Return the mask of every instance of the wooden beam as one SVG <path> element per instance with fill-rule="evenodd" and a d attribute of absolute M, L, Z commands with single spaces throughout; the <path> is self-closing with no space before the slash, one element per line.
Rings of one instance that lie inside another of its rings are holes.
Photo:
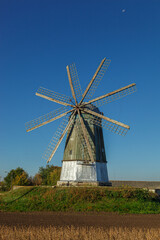
<path fill-rule="evenodd" d="M 73 111 L 75 110 L 73 109 L 71 110 L 70 110 L 66 112 L 55 117 L 43 122 L 43 123 L 37 125 L 33 127 L 26 130 L 28 132 L 40 127 L 49 123 L 64 116 Z M 36 119 L 35 120 L 36 122 Z"/>
<path fill-rule="evenodd" d="M 38 96 L 46 99 L 60 104 L 62 105 L 74 107 L 74 105 L 69 104 L 65 102 L 61 101 L 55 99 L 44 95 L 36 92 L 36 96 Z"/>
<path fill-rule="evenodd" d="M 83 132 L 85 140 L 87 145 L 90 158 L 91 158 L 91 162 L 95 162 L 94 158 L 93 157 L 92 150 L 88 139 L 87 132 L 85 125 L 80 113 L 79 109 L 78 108 L 78 113 L 80 120 Z"/>
<path fill-rule="evenodd" d="M 84 93 L 80 102 L 80 105 L 82 103 L 85 97 L 88 92 L 94 81 L 102 66 L 106 59 L 105 57 L 101 62 L 94 75 L 87 87 Z"/>
<path fill-rule="evenodd" d="M 97 101 L 109 96 L 113 95 L 122 91 L 130 88 L 136 85 L 135 83 L 128 85 L 117 90 L 111 92 L 107 94 L 101 96 L 89 101 L 89 102 L 83 104 L 83 106 L 84 106 Z"/>
<path fill-rule="evenodd" d="M 113 123 L 120 126 L 125 128 L 130 129 L 130 127 L 129 126 L 117 121 L 104 116 L 103 115 L 93 111 L 86 109 L 82 109 L 82 111 L 83 111 L 90 114 L 98 117 Z"/>
<path fill-rule="evenodd" d="M 73 118 L 76 112 L 75 110 L 72 116 L 71 116 L 69 121 L 67 125 L 59 139 L 59 140 L 56 145 L 49 158 L 47 162 L 47 163 L 50 162 L 56 151 L 64 137 L 67 131 L 71 124 Z"/>
<path fill-rule="evenodd" d="M 72 95 L 75 100 L 76 105 L 77 105 L 77 101 L 74 90 L 72 81 L 70 72 L 69 67 L 69 66 L 66 67 L 67 71 L 68 77 L 71 90 L 72 94 Z"/>

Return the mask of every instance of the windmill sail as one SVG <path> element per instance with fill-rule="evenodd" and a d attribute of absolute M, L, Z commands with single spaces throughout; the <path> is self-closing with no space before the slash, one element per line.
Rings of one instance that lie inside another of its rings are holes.
<path fill-rule="evenodd" d="M 110 64 L 111 60 L 109 59 L 104 58 L 101 63 L 93 77 L 88 86 L 86 89 L 85 93 L 83 95 L 83 99 L 81 101 L 84 99 L 86 100 L 90 100 L 98 86 L 106 71 Z"/>
<path fill-rule="evenodd" d="M 88 113 L 94 116 L 96 116 L 102 119 L 107 120 L 107 121 L 115 124 L 124 128 L 129 129 L 131 128 L 129 126 L 125 124 L 112 119 L 105 116 L 96 112 L 92 111 L 88 109 L 84 109 L 86 110 L 83 109 L 84 112 Z"/>
<path fill-rule="evenodd" d="M 82 128 L 79 117 L 75 117 L 74 121 L 70 126 L 67 133 L 67 137 L 65 145 L 64 158 L 64 159 L 68 159 L 69 157 L 68 148 L 72 153 L 72 155 L 74 159 L 80 159 L 84 161 L 86 163 L 90 161 L 90 158 L 87 145 L 85 140 Z M 94 145 L 91 143 L 91 139 L 89 133 L 88 136 L 91 147 Z M 78 150 L 78 151 L 73 149 L 73 144 L 78 147 L 74 147 L 79 149 Z M 93 149 L 92 150 L 92 154 L 94 154 Z M 73 142 L 72 139 L 74 139 L 74 144 Z M 85 120 L 86 122 L 86 119 Z"/>
<path fill-rule="evenodd" d="M 104 128 L 120 135 L 125 135 L 130 128 L 129 126 L 125 124 L 104 116 L 99 110 L 98 107 L 104 104 L 114 101 L 130 94 L 136 91 L 136 87 L 135 83 L 129 85 L 99 97 L 91 100 L 94 93 L 110 64 L 111 60 L 104 58 L 101 62 L 83 94 L 81 88 L 75 64 L 67 65 L 67 73 L 72 94 L 72 98 L 62 94 L 60 94 L 42 87 L 40 87 L 36 93 L 36 95 L 51 101 L 64 105 L 55 111 L 53 111 L 31 121 L 26 123 L 26 131 L 28 132 L 54 121 L 55 120 L 64 117 L 64 118 L 58 129 L 51 140 L 47 149 L 43 157 L 48 163 L 51 160 L 67 131 L 66 152 L 64 161 L 69 162 L 78 161 L 77 156 L 80 156 L 80 161 L 89 162 L 94 165 L 95 162 L 100 162 L 106 165 L 106 160 L 104 146 L 102 128 Z M 73 148 L 76 141 L 76 145 L 73 156 L 68 152 L 73 152 L 68 148 Z M 73 163 L 67 163 L 70 167 Z M 75 156 L 75 159 L 71 158 Z M 99 170 L 103 172 L 103 169 Z"/>
<path fill-rule="evenodd" d="M 134 83 L 132 84 L 131 84 L 125 87 L 119 89 L 110 93 L 106 94 L 102 96 L 89 101 L 90 102 L 83 104 L 85 105 L 89 105 L 87 104 L 95 103 L 93 104 L 97 107 L 99 107 L 103 105 L 114 101 L 124 97 L 133 93 L 136 92 L 136 84 Z"/>
<path fill-rule="evenodd" d="M 42 116 L 30 121 L 25 124 L 26 130 L 28 132 L 40 127 L 49 123 L 59 118 L 60 118 L 73 111 L 74 110 L 68 110 L 67 112 L 67 107 L 62 107 L 56 110 L 46 114 Z"/>
<path fill-rule="evenodd" d="M 92 162 L 96 161 L 95 160 L 92 150 L 91 146 L 91 142 L 88 140 L 90 139 L 89 136 L 86 126 L 84 122 L 84 120 L 82 116 L 81 115 L 80 111 L 78 111 L 78 114 L 81 125 L 82 130 L 86 145 L 87 145 L 88 151 L 91 161 Z"/>
<path fill-rule="evenodd" d="M 41 87 L 37 90 L 36 95 L 51 101 L 58 103 L 62 105 L 68 106 L 72 106 L 72 98 L 69 97 L 64 95 L 65 94 L 60 94 L 45 88 Z"/>
<path fill-rule="evenodd" d="M 73 121 L 73 116 L 74 116 L 73 114 L 69 120 L 69 116 L 66 116 L 61 123 L 59 127 L 51 140 L 47 149 L 43 156 L 43 157 L 47 162 L 48 164 L 49 160 L 50 162 L 57 149 L 64 137 L 69 127 Z"/>
<path fill-rule="evenodd" d="M 79 101 L 82 97 L 82 91 L 78 75 L 76 67 L 74 63 L 70 65 L 68 65 L 69 73 L 70 71 L 70 76 L 72 81 L 73 87 L 77 101 Z"/>
<path fill-rule="evenodd" d="M 116 124 L 100 118 L 95 116 L 94 118 L 90 119 L 90 123 L 94 124 L 109 131 L 110 131 L 119 135 L 125 136 L 127 133 L 129 129 L 123 127 Z"/>

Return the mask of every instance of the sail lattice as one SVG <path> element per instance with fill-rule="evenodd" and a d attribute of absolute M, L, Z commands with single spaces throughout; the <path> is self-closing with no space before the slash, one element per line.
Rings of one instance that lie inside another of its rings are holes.
<path fill-rule="evenodd" d="M 74 90 L 77 101 L 78 99 L 79 101 L 82 97 L 82 91 L 78 75 L 76 67 L 74 63 L 68 66 L 69 68 L 70 73 L 71 77 Z"/>
<path fill-rule="evenodd" d="M 46 114 L 42 116 L 30 121 L 25 124 L 26 130 L 28 132 L 44 125 L 50 122 L 52 122 L 55 118 L 64 113 L 67 111 L 68 107 L 64 106 L 62 106 L 62 107 L 56 110 Z"/>
<path fill-rule="evenodd" d="M 110 59 L 105 59 L 105 60 L 102 66 L 95 79 L 93 83 L 85 97 L 85 101 L 88 100 L 90 100 L 95 92 L 95 91 L 97 88 L 100 82 L 109 66 L 111 61 Z"/>
<path fill-rule="evenodd" d="M 54 99 L 58 101 L 70 104 L 72 104 L 72 100 L 73 100 L 72 98 L 67 96 L 63 94 L 58 93 L 48 89 L 42 87 L 38 87 L 40 88 L 38 89 L 36 95 L 38 95 L 48 99 L 48 100 L 53 99 L 54 101 Z"/>
<path fill-rule="evenodd" d="M 97 151 L 95 146 L 100 145 L 96 136 L 95 132 L 100 135 L 102 134 L 101 128 L 106 129 L 119 135 L 125 136 L 130 127 L 123 123 L 117 121 L 105 116 L 100 112 L 98 108 L 103 105 L 112 102 L 128 95 L 136 91 L 136 84 L 134 83 L 124 87 L 91 100 L 91 99 L 110 64 L 111 60 L 104 58 L 99 65 L 95 73 L 90 81 L 83 94 L 82 95 L 82 91 L 76 67 L 74 63 L 66 67 L 70 86 L 72 95 L 72 97 L 69 97 L 63 94 L 58 93 L 45 88 L 41 87 L 37 90 L 36 95 L 50 101 L 55 102 L 62 105 L 62 107 L 26 123 L 26 131 L 28 132 L 40 127 L 53 121 L 59 118 L 64 117 L 58 129 L 52 138 L 46 151 L 43 155 L 43 159 L 47 160 L 47 163 L 51 160 L 64 137 L 68 130 L 66 143 L 66 147 L 69 143 L 70 137 L 73 131 L 73 141 L 76 134 L 77 134 L 75 142 L 73 144 L 77 141 L 78 145 L 78 149 L 75 156 L 76 159 L 83 160 L 87 163 L 96 161 L 96 157 Z M 70 145 L 68 145 L 69 149 Z"/>
<path fill-rule="evenodd" d="M 63 119 L 60 125 L 52 138 L 48 146 L 46 151 L 45 152 L 42 157 L 44 160 L 48 161 L 48 160 L 50 157 L 53 151 L 61 136 L 68 123 L 69 117 L 67 114 Z"/>
<path fill-rule="evenodd" d="M 136 85 L 133 86 L 129 88 L 125 89 L 124 90 L 119 92 L 106 97 L 102 99 L 98 100 L 92 103 L 97 107 L 99 107 L 103 105 L 114 101 L 124 97 L 133 93 L 136 92 L 137 88 L 136 90 Z"/>
<path fill-rule="evenodd" d="M 83 159 L 86 161 L 88 160 L 89 162 L 90 158 L 89 153 L 86 141 L 85 140 L 82 128 L 80 121 L 80 119 L 78 118 L 76 118 L 76 122 L 75 126 L 77 131 L 76 132 L 80 140 L 81 143 L 80 150 L 81 148 L 82 158 Z M 89 142 L 89 143 L 91 147 L 92 154 L 94 158 L 96 157 L 95 154 L 97 153 L 95 153 L 93 145 L 94 145 L 93 140 L 92 142 L 91 137 L 88 131 L 87 130 L 87 135 Z M 86 126 L 88 125 L 89 127 L 89 122 L 87 118 L 84 118 L 85 122 L 85 126 Z"/>
<path fill-rule="evenodd" d="M 115 124 L 103 119 L 101 119 L 95 116 L 93 119 L 90 119 L 90 123 L 97 125 L 97 126 L 102 127 L 107 130 L 117 134 L 120 135 L 125 136 L 127 133 L 129 129 L 123 127 Z"/>

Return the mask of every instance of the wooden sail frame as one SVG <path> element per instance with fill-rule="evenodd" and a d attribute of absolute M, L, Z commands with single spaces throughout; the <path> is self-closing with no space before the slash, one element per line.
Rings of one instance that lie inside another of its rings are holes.
<path fill-rule="evenodd" d="M 56 112 L 49 113 L 36 119 L 26 123 L 26 131 L 28 132 L 47 124 L 65 116 L 68 116 L 69 122 L 63 125 L 63 126 L 59 132 L 59 137 L 54 139 L 54 144 L 52 144 L 52 150 L 47 157 L 47 162 L 51 161 L 51 160 L 59 146 L 71 124 L 72 124 L 74 116 L 78 115 L 80 122 L 83 134 L 87 147 L 91 162 L 95 162 L 92 152 L 91 146 L 87 135 L 87 129 L 81 113 L 86 113 L 91 115 L 98 119 L 102 119 L 108 122 L 117 126 L 116 129 L 121 126 L 126 132 L 131 128 L 125 124 L 112 119 L 105 116 L 93 110 L 89 109 L 89 105 L 95 104 L 96 106 L 104 104 L 120 98 L 125 96 L 131 93 L 135 92 L 136 88 L 135 89 L 136 84 L 134 83 L 96 98 L 85 102 L 86 97 L 90 91 L 90 98 L 95 91 L 98 85 L 110 63 L 110 59 L 104 58 L 101 62 L 95 73 L 92 78 L 84 92 L 81 99 L 78 104 L 78 95 L 81 95 L 81 88 L 76 70 L 74 70 L 76 72 L 75 77 L 71 71 L 73 67 L 75 69 L 75 65 L 69 66 L 66 67 L 68 76 L 69 83 L 71 90 L 72 96 L 75 102 L 74 104 L 70 97 L 60 94 L 56 93 L 52 91 L 41 87 L 36 93 L 36 95 L 43 98 L 57 103 L 63 105 L 61 109 L 54 111 Z M 114 97 L 111 100 L 110 97 Z M 69 116 L 67 115 L 72 114 Z"/>

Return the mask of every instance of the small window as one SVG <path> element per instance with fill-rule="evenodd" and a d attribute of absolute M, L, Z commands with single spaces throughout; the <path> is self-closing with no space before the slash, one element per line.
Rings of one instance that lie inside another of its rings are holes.
<path fill-rule="evenodd" d="M 69 155 L 72 155 L 72 150 L 70 150 L 69 153 Z"/>

